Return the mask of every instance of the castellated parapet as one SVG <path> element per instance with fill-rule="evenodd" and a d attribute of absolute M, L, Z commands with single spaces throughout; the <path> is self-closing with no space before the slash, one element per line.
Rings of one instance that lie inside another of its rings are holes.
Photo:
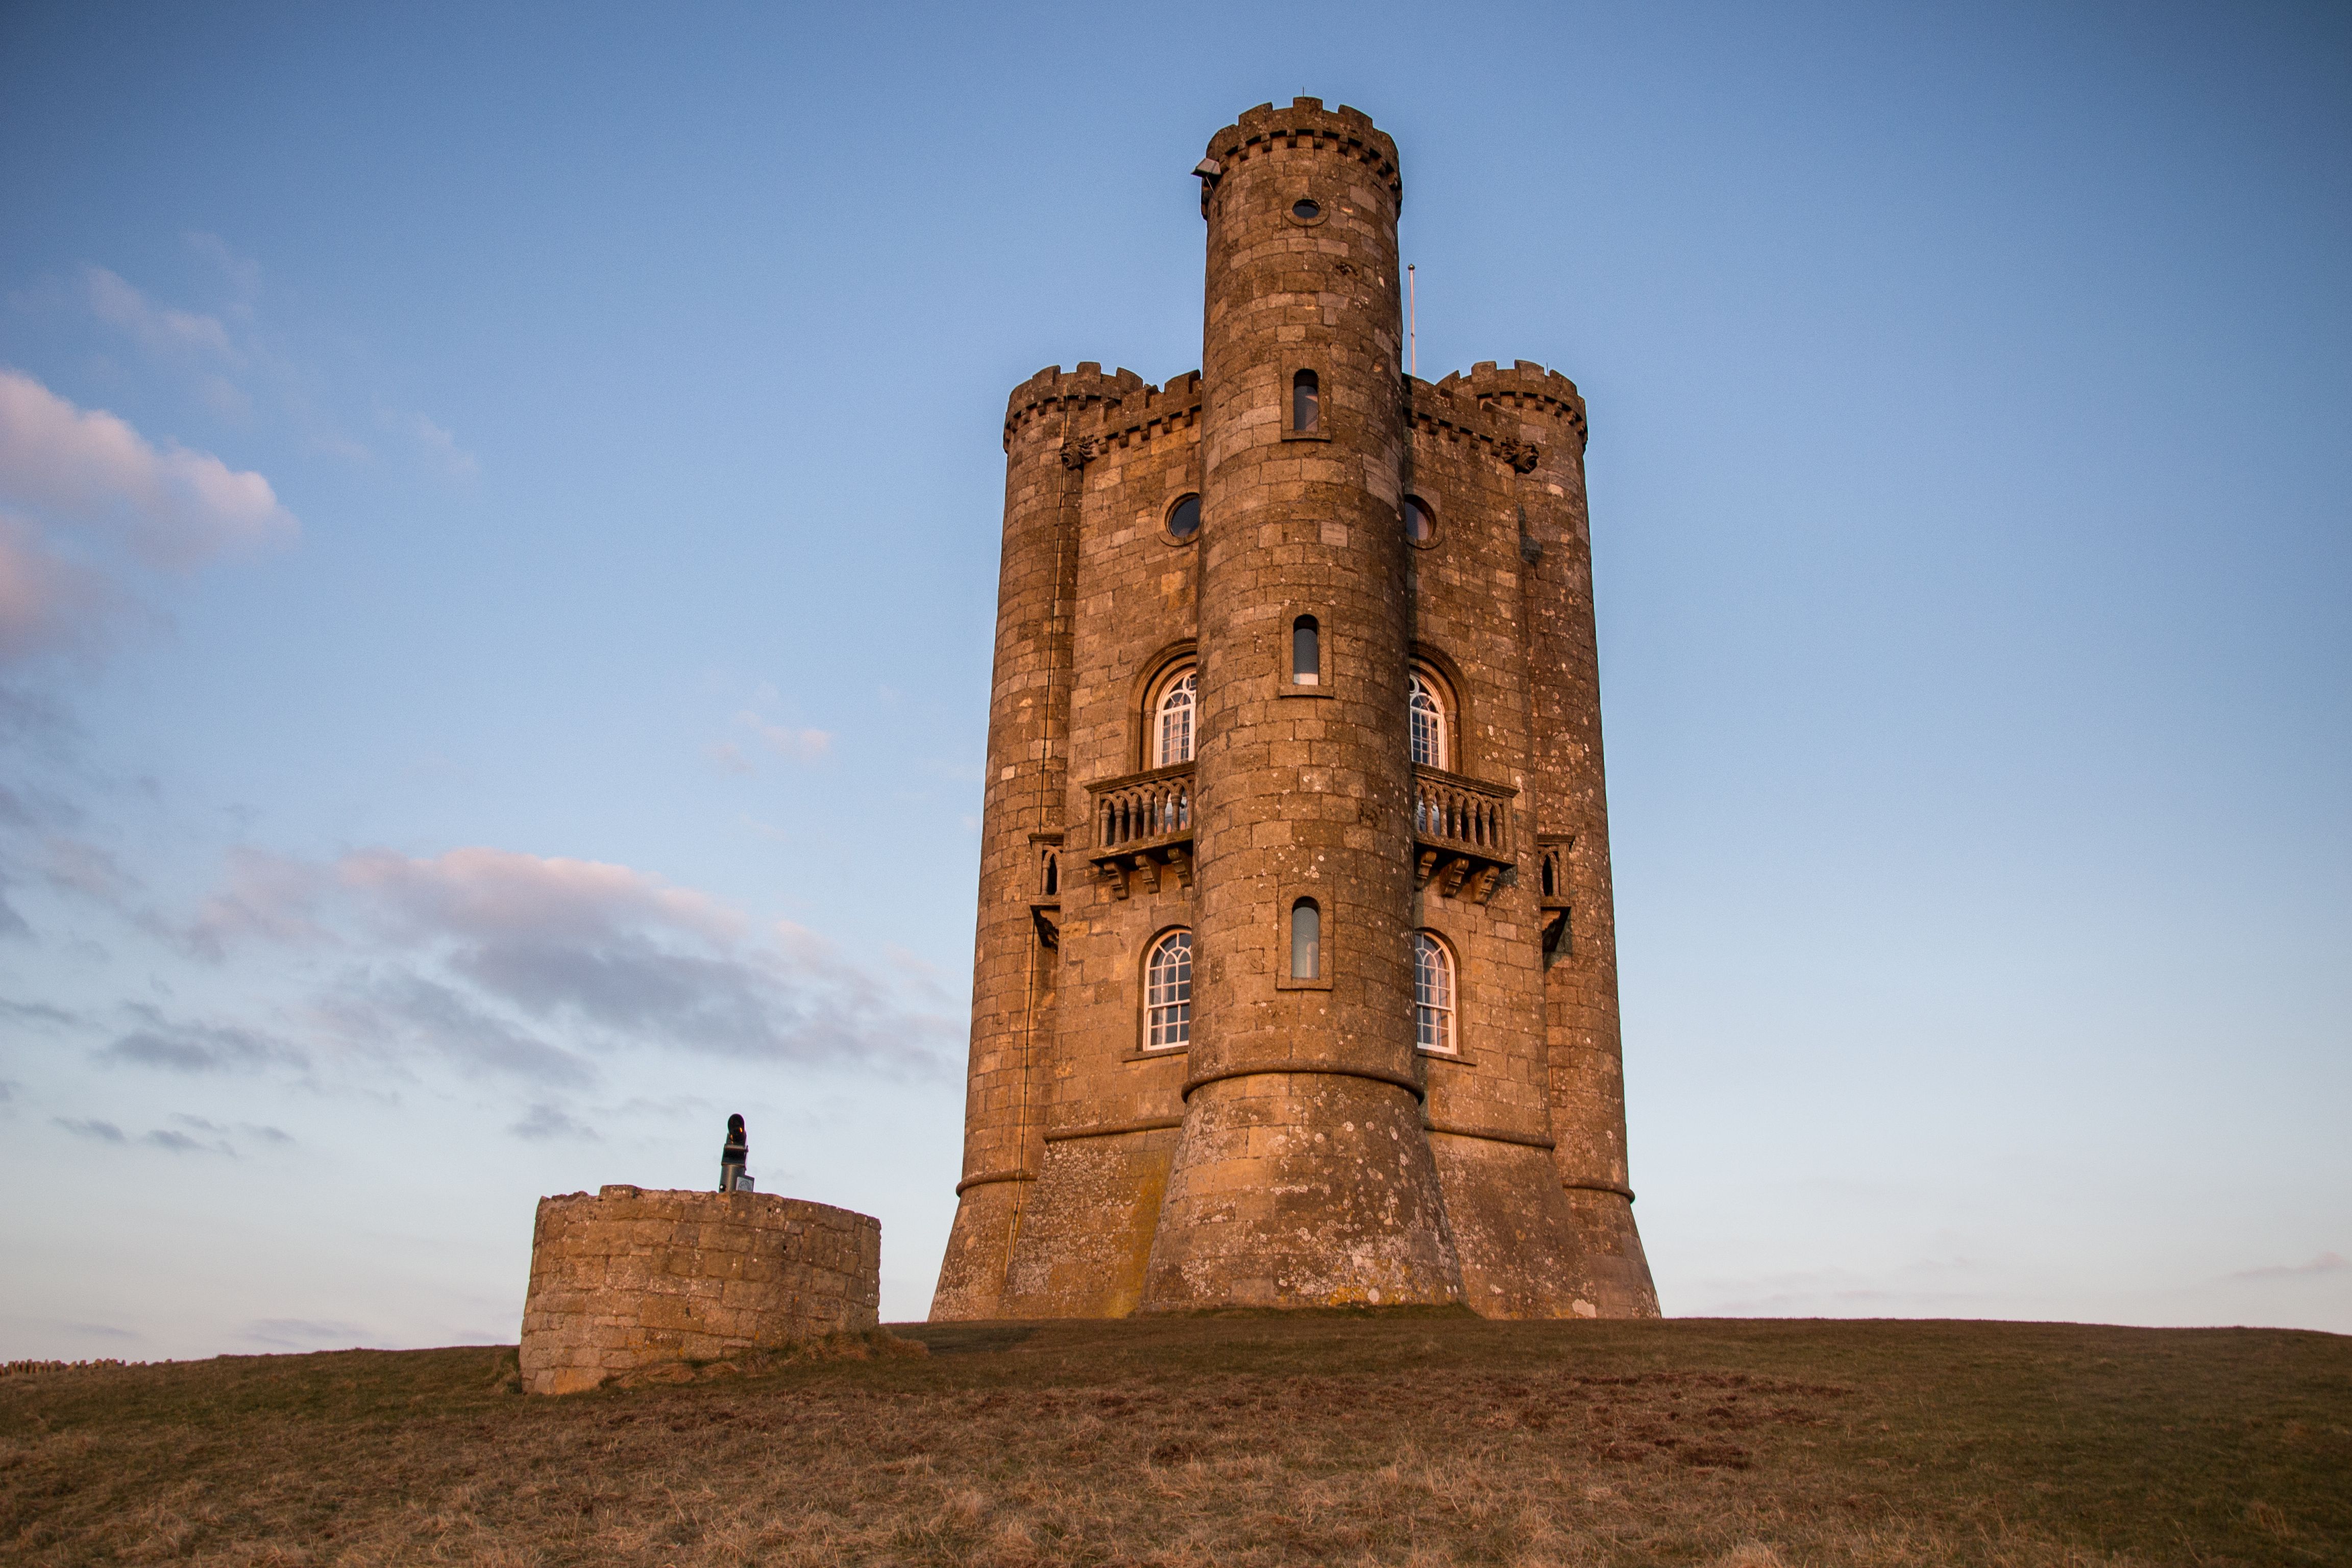
<path fill-rule="evenodd" d="M 581 1193 L 544 1198 L 539 1203 L 520 1353 L 525 1389 L 554 1395 L 583 1391 L 639 1368 L 667 1363 L 717 1360 L 737 1352 L 874 1329 L 878 1324 L 879 1221 L 848 1210 L 771 1194 L 646 1189 L 608 1184 L 595 1195 Z"/>
<path fill-rule="evenodd" d="M 1153 385 L 1130 370 L 1047 368 L 1013 391 L 1003 427 L 1007 479 L 985 795 L 964 1174 L 933 1318 L 1104 1316 L 1240 1307 L 1466 1303 L 1490 1317 L 1652 1316 L 1658 1310 L 1630 1206 L 1584 466 L 1586 405 L 1569 378 L 1526 360 L 1425 381 L 1404 374 L 1397 150 L 1360 111 L 1306 100 L 1253 110 L 1211 139 L 1200 174 L 1207 251 L 1202 369 Z"/>

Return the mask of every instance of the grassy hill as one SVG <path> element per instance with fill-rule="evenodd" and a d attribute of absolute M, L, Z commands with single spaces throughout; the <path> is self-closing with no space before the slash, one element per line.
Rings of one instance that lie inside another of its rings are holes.
<path fill-rule="evenodd" d="M 0 1562 L 526 1564 L 1108 1563 L 1885 1564 L 2352 1564 L 2352 1339 L 2315 1333 L 1964 1322 L 1727 1321 L 1509 1325 L 1447 1316 L 1292 1316 L 903 1329 L 930 1352 L 706 1369 L 693 1381 L 550 1400 L 516 1393 L 512 1349 L 342 1352 L 51 1371 L 0 1378 Z"/>

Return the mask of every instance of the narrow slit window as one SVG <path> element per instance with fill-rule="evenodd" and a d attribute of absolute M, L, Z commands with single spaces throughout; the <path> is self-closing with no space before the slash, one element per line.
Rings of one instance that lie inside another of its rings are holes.
<path fill-rule="evenodd" d="M 1308 432 L 1318 428 L 1319 421 L 1319 382 L 1317 373 L 1311 370 L 1300 370 L 1294 375 L 1292 390 L 1294 432 Z"/>
<path fill-rule="evenodd" d="M 1178 1048 L 1189 1045 L 1192 974 L 1191 932 L 1178 930 L 1162 937 L 1151 951 L 1146 971 L 1146 1048 L 1154 1050 Z"/>
<path fill-rule="evenodd" d="M 1318 622 L 1314 616 L 1302 616 L 1295 619 L 1292 635 L 1292 666 L 1294 685 L 1313 687 L 1319 684 L 1320 659 Z"/>
<path fill-rule="evenodd" d="M 1455 989 L 1452 957 L 1442 942 L 1426 932 L 1413 933 L 1417 1046 L 1422 1050 L 1453 1055 L 1456 1048 L 1454 1037 Z"/>
<path fill-rule="evenodd" d="M 1320 978 L 1320 909 L 1313 900 L 1302 899 L 1294 903 L 1290 918 L 1290 975 L 1293 980 L 1313 980 Z"/>

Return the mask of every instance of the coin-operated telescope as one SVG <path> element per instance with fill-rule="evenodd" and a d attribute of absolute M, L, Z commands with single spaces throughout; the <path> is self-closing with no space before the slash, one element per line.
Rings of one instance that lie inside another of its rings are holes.
<path fill-rule="evenodd" d="M 719 1190 L 723 1193 L 754 1191 L 754 1180 L 746 1168 L 748 1157 L 748 1140 L 744 1118 L 739 1113 L 729 1116 L 726 1139 L 722 1148 Z"/>

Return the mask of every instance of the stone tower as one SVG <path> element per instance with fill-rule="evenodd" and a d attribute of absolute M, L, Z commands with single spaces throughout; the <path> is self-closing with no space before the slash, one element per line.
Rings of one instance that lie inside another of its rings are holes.
<path fill-rule="evenodd" d="M 1580 395 L 1567 379 L 1525 361 L 1428 383 L 1406 376 L 1396 228 L 1402 190 L 1395 146 L 1360 112 L 1307 100 L 1252 110 L 1213 138 L 1198 173 L 1208 234 L 1202 369 L 1151 387 L 1129 371 L 1046 369 L 1014 391 L 1006 415 L 1007 488 L 985 801 L 964 1176 L 933 1318 L 1097 1316 L 1225 1307 L 1465 1302 L 1490 1317 L 1656 1315 L 1628 1189 Z"/>

